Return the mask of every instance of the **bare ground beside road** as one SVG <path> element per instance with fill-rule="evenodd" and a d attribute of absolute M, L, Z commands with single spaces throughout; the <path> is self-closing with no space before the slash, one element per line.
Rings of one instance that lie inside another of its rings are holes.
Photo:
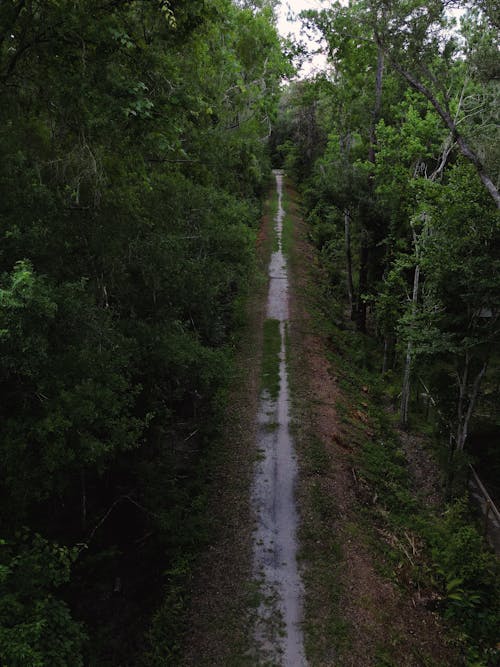
<path fill-rule="evenodd" d="M 294 257 L 292 262 L 291 341 L 291 362 L 296 434 L 301 472 L 299 502 L 302 514 L 302 555 L 305 566 L 306 606 L 306 651 L 313 666 L 364 667 L 379 665 L 396 665 L 400 667 L 415 667 L 423 665 L 459 665 L 458 657 L 446 645 L 445 635 L 438 616 L 380 574 L 380 565 L 369 544 L 359 515 L 360 503 L 358 481 L 353 465 L 356 443 L 346 428 L 339 425 L 337 407 L 343 398 L 337 382 L 335 364 L 328 361 L 331 345 L 315 318 L 314 283 L 321 275 L 313 249 L 307 241 L 307 231 L 301 219 L 295 193 L 290 188 L 289 195 L 295 230 Z M 360 427 L 369 429 L 360 413 Z"/>

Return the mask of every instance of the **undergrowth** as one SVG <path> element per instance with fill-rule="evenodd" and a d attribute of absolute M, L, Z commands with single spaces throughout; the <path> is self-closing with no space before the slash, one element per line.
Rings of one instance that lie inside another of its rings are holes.
<path fill-rule="evenodd" d="M 300 461 L 299 503 L 301 514 L 299 537 L 300 547 L 299 560 L 306 565 L 302 570 L 305 591 L 304 606 L 304 637 L 306 654 L 311 665 L 337 663 L 338 655 L 348 654 L 352 629 L 346 620 L 341 608 L 343 588 L 342 573 L 344 558 L 340 541 L 333 527 L 338 517 L 338 511 L 335 498 L 331 491 L 331 482 L 333 474 L 333 463 L 324 442 L 316 433 L 313 417 L 319 406 L 315 396 L 311 394 L 304 381 L 311 372 L 303 365 L 307 363 L 300 323 L 294 322 L 287 332 L 287 360 L 293 405 L 293 430 Z M 301 259 L 294 246 L 294 228 L 297 218 L 297 205 L 290 190 L 285 189 L 284 204 L 283 246 L 293 278 L 299 268 L 298 263 Z M 321 326 L 321 320 L 317 318 L 314 326 Z"/>
<path fill-rule="evenodd" d="M 291 212 L 291 200 L 286 187 L 283 188 L 282 202 L 282 206 L 285 212 L 283 220 L 282 239 L 282 247 L 285 257 L 290 258 L 293 251 L 293 228 L 294 230 L 293 220 Z"/>
<path fill-rule="evenodd" d="M 229 399 L 244 402 L 247 410 L 247 387 L 251 382 L 252 366 L 244 363 L 250 355 L 257 360 L 260 356 L 254 351 L 260 347 L 260 334 L 255 333 L 253 320 L 263 299 L 267 282 L 266 271 L 271 251 L 271 239 L 267 234 L 269 225 L 265 225 L 262 243 L 255 254 L 253 270 L 246 290 L 239 295 L 235 304 L 234 333 L 228 348 L 227 385 L 217 401 L 217 415 L 213 414 L 214 425 L 198 455 L 197 464 L 190 472 L 192 479 L 186 489 L 185 510 L 174 528 L 178 545 L 178 550 L 165 561 L 163 593 L 159 592 L 161 600 L 145 634 L 140 656 L 133 656 L 134 663 L 141 667 L 166 667 L 170 665 L 193 664 L 186 657 L 188 643 L 193 641 L 193 633 L 189 623 L 198 610 L 191 607 L 200 579 L 200 571 L 205 565 L 205 553 L 214 547 L 214 536 L 222 534 L 226 524 L 233 525 L 237 521 L 238 503 L 241 498 L 243 505 L 247 502 L 244 494 L 248 493 L 254 453 L 245 441 L 240 445 L 245 452 L 234 464 L 233 438 L 239 437 L 239 431 L 228 424 L 234 417 L 235 404 L 229 404 Z M 250 583 L 246 582 L 241 587 L 241 595 L 233 595 L 233 591 L 217 591 L 221 595 L 232 595 L 223 609 L 223 618 L 216 617 L 208 620 L 221 626 L 210 631 L 211 635 L 217 634 L 219 653 L 230 655 L 231 665 L 248 665 L 248 638 L 246 613 L 253 606 L 252 591 L 244 589 Z M 263 204 L 264 221 L 275 215 L 277 201 L 273 179 L 269 181 L 270 196 Z M 234 501 L 221 506 L 221 489 L 216 484 L 221 474 L 228 483 L 224 489 Z M 233 578 L 244 577 L 247 564 L 229 562 Z M 209 664 L 210 657 L 199 655 L 197 664 Z"/>
<path fill-rule="evenodd" d="M 465 664 L 477 667 L 498 665 L 500 653 L 496 648 L 500 621 L 500 570 L 498 561 L 485 543 L 471 514 L 465 493 L 443 506 L 433 508 L 421 501 L 413 489 L 414 484 L 396 426 L 395 416 L 388 409 L 389 401 L 384 380 L 380 374 L 380 353 L 374 340 L 356 332 L 340 318 L 339 307 L 333 309 L 330 301 L 332 286 L 327 285 L 318 301 L 333 352 L 330 360 L 335 370 L 343 397 L 337 404 L 337 412 L 357 447 L 352 461 L 359 473 L 359 496 L 362 502 L 366 529 L 371 532 L 369 540 L 379 559 L 382 573 L 413 594 L 418 593 L 430 607 L 439 612 L 450 628 L 452 640 L 463 655 Z"/>

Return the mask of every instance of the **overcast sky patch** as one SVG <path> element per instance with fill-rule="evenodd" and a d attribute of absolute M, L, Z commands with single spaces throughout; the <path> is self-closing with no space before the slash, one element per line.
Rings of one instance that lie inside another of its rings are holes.
<path fill-rule="evenodd" d="M 309 9 L 320 9 L 325 7 L 329 4 L 324 0 L 283 0 L 277 9 L 278 23 L 278 29 L 281 35 L 285 37 L 290 34 L 296 39 L 305 43 L 310 54 L 309 58 L 305 61 L 299 73 L 299 77 L 305 77 L 322 70 L 326 67 L 326 58 L 325 51 L 322 53 L 316 53 L 320 47 L 318 43 L 319 35 L 315 36 L 305 35 L 302 29 L 302 24 L 298 16 L 301 11 Z"/>

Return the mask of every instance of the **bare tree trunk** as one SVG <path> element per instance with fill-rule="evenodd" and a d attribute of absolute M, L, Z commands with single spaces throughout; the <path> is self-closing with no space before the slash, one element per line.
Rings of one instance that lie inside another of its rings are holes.
<path fill-rule="evenodd" d="M 366 331 L 366 312 L 367 308 L 366 303 L 362 297 L 366 293 L 368 286 L 368 265 L 369 253 L 368 232 L 364 226 L 361 230 L 360 262 L 359 267 L 359 282 L 357 300 L 357 327 L 360 332 L 365 333 Z"/>
<path fill-rule="evenodd" d="M 469 424 L 475 407 L 481 383 L 487 368 L 487 362 L 484 362 L 481 368 L 474 379 L 470 394 L 466 402 L 466 394 L 467 390 L 466 383 L 468 377 L 470 362 L 468 353 L 466 353 L 466 365 L 463 379 L 460 385 L 460 396 L 458 405 L 457 418 L 456 451 L 463 451 L 467 440 Z"/>
<path fill-rule="evenodd" d="M 350 316 L 352 319 L 353 313 L 353 288 L 352 265 L 351 243 L 350 224 L 350 213 L 346 208 L 344 212 L 345 234 L 345 245 L 346 267 L 346 282 L 350 311 Z"/>
<path fill-rule="evenodd" d="M 388 360 L 388 356 L 389 342 L 387 334 L 384 338 L 384 350 L 383 354 L 382 371 L 381 371 L 383 376 L 386 373 L 387 369 Z"/>
<path fill-rule="evenodd" d="M 412 360 L 413 344 L 410 335 L 407 346 L 401 396 L 400 419 L 400 423 L 402 427 L 406 428 L 408 424 L 408 411 L 411 386 L 411 364 Z M 418 297 L 420 270 L 420 266 L 418 263 L 415 267 L 412 300 L 412 316 L 416 315 L 416 310 Z"/>
<path fill-rule="evenodd" d="M 392 341 L 391 360 L 391 370 L 395 370 L 398 360 L 397 348 L 398 346 L 398 339 L 396 335 Z"/>

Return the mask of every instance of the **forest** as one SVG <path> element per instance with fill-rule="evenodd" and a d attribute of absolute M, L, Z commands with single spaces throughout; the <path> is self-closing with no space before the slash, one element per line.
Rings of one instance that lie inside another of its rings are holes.
<path fill-rule="evenodd" d="M 439 3 L 399 3 L 394 9 L 383 3 L 359 3 L 320 12 L 305 12 L 305 21 L 322 31 L 333 67 L 331 75 L 293 84 L 284 94 L 279 120 L 273 138 L 273 151 L 302 186 L 313 236 L 332 272 L 332 285 L 343 290 L 352 320 L 360 332 L 369 332 L 384 346 L 381 373 L 391 376 L 395 368 L 403 367 L 400 402 L 400 424 L 408 425 L 411 392 L 422 389 L 448 437 L 450 461 L 461 456 L 474 433 L 493 440 L 498 427 L 496 403 L 498 384 L 498 327 L 499 263 L 498 210 L 499 206 L 498 47 L 499 12 L 493 5 L 476 3 L 461 17 L 461 30 L 456 32 L 456 22 Z M 485 454 L 484 468 L 494 465 L 494 452 L 489 450 Z M 467 3 L 448 3 L 461 9 Z"/>
<path fill-rule="evenodd" d="M 347 300 L 349 315 L 359 332 L 368 333 L 384 348 L 380 371 L 389 386 L 395 381 L 399 396 L 400 424 L 406 427 L 411 419 L 410 401 L 422 395 L 448 442 L 449 494 L 453 494 L 454 473 L 463 468 L 465 451 L 475 447 L 481 450 L 481 465 L 494 486 L 498 484 L 498 458 L 494 449 L 498 431 L 499 251 L 500 168 L 498 111 L 499 75 L 498 41 L 499 11 L 490 3 L 440 3 L 398 3 L 356 2 L 345 8 L 340 4 L 321 12 L 304 12 L 305 23 L 318 29 L 326 42 L 332 68 L 328 75 L 292 84 L 284 93 L 272 142 L 275 160 L 282 161 L 302 188 L 312 236 L 330 273 L 332 293 L 341 293 L 331 301 Z M 460 31 L 449 7 L 461 11 Z"/>
<path fill-rule="evenodd" d="M 203 540 L 196 524 L 203 491 L 198 469 L 217 428 L 229 368 L 232 339 L 238 320 L 238 304 L 251 271 L 262 189 L 267 186 L 269 163 L 266 145 L 282 79 L 288 68 L 268 9 L 256 12 L 227 0 L 118 1 L 98 0 L 10 0 L 0 4 L 1 164 L 0 168 L 1 264 L 0 319 L 1 370 L 1 478 L 0 663 L 11 666 L 122 664 L 163 664 L 176 649 L 167 626 L 156 639 L 155 623 L 176 625 L 177 591 L 187 571 L 193 540 Z"/>
<path fill-rule="evenodd" d="M 317 250 L 325 278 L 322 288 L 332 322 L 354 337 L 353 359 L 379 382 L 401 429 L 429 433 L 441 460 L 447 508 L 429 541 L 451 602 L 443 614 L 462 628 L 465 665 L 494 665 L 498 657 L 499 567 L 464 505 L 469 464 L 473 464 L 499 504 L 500 264 L 499 8 L 492 0 L 444 2 L 437 0 L 358 0 L 328 3 L 324 10 L 303 12 L 304 29 L 319 32 L 329 62 L 326 71 L 298 79 L 296 72 L 305 47 L 279 36 L 274 0 L 5 0 L 0 3 L 0 463 L 0 663 L 6 667 L 144 666 L 181 665 L 191 578 L 199 555 L 211 545 L 207 492 L 210 464 L 222 436 L 236 349 L 248 317 L 246 306 L 258 271 L 256 244 L 272 168 L 283 168 L 300 193 L 310 241 Z"/>
<path fill-rule="evenodd" d="M 462 664 L 497 665 L 499 606 L 498 561 L 483 551 L 479 534 L 472 529 L 465 496 L 472 462 L 498 504 L 500 498 L 498 441 L 500 412 L 498 408 L 499 368 L 500 223 L 499 46 L 500 13 L 495 2 L 389 2 L 362 1 L 329 3 L 326 9 L 301 13 L 306 29 L 319 31 L 329 64 L 326 72 L 292 83 L 284 90 L 271 143 L 272 158 L 299 184 L 311 242 L 317 248 L 324 277 L 324 309 L 335 328 L 332 338 L 335 352 L 367 371 L 363 377 L 376 384 L 398 430 L 428 434 L 442 467 L 444 504 L 432 520 L 421 517 L 397 478 L 401 445 L 390 455 L 367 445 L 365 451 L 366 477 L 374 481 L 377 495 L 387 494 L 382 504 L 396 535 L 414 529 L 428 545 L 445 598 L 445 617 L 459 627 L 468 644 Z"/>

